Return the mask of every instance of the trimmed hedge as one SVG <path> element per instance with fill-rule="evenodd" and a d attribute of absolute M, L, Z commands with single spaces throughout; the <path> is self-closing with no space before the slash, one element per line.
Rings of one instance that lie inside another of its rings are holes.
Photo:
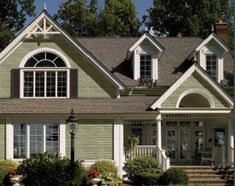
<path fill-rule="evenodd" d="M 160 185 L 164 185 L 177 184 L 183 184 L 187 185 L 188 181 L 188 177 L 187 173 L 183 170 L 178 168 L 171 168 L 166 171 L 159 177 L 159 181 L 158 181 Z"/>

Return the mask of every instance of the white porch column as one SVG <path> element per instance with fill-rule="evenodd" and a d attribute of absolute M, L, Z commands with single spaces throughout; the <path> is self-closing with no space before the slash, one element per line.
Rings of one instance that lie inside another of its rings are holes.
<path fill-rule="evenodd" d="M 162 141 L 161 126 L 161 120 L 162 122 L 161 114 L 159 114 L 156 119 L 157 122 L 156 127 L 156 145 L 160 150 L 162 146 Z"/>
<path fill-rule="evenodd" d="M 227 148 L 229 149 L 227 149 L 228 155 L 228 161 L 229 165 L 233 164 L 234 156 L 234 147 L 233 132 L 233 123 L 231 118 L 229 118 L 228 121 L 228 144 Z"/>
<path fill-rule="evenodd" d="M 156 124 L 156 140 L 157 154 L 157 158 L 159 162 L 160 165 L 162 165 L 163 161 L 162 163 L 161 153 L 162 145 L 162 141 L 161 126 L 161 120 L 162 122 L 161 114 L 159 114 L 156 119 L 157 123 Z"/>
<path fill-rule="evenodd" d="M 120 120 L 120 118 L 116 118 L 114 122 L 114 161 L 118 168 L 118 171 L 120 175 L 123 175 L 123 169 L 122 169 L 124 165 L 124 133 L 123 120 Z"/>

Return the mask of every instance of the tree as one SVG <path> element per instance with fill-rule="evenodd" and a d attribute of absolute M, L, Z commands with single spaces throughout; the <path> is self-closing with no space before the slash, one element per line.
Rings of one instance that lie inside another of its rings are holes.
<path fill-rule="evenodd" d="M 34 0 L 23 0 L 25 1 L 19 0 L 10 1 L 6 0 L 2 0 L 0 3 L 1 10 L 0 13 L 0 41 L 1 39 L 0 46 L 0 50 L 1 50 L 6 47 L 9 43 L 14 37 L 17 32 L 21 29 L 22 29 L 26 20 L 26 16 L 33 16 L 35 8 L 34 4 Z"/>
<path fill-rule="evenodd" d="M 211 29 L 214 24 L 219 20 L 221 20 L 227 23 L 230 23 L 231 15 L 231 10 L 229 4 L 227 0 L 154 0 L 154 6 L 148 10 L 150 22 L 146 25 L 149 27 L 154 27 L 155 31 L 156 29 L 158 35 L 179 36 L 198 36 L 205 37 Z"/>
<path fill-rule="evenodd" d="M 68 0 L 68 1 L 62 4 L 59 9 L 58 13 L 55 15 L 55 19 L 56 19 L 60 22 L 62 26 L 67 32 L 73 36 L 95 36 L 97 32 L 96 31 L 96 24 L 98 5 L 98 1 L 96 0 L 91 0 L 89 6 L 87 6 L 87 1 L 85 0 Z"/>
<path fill-rule="evenodd" d="M 104 9 L 99 9 L 97 4 L 101 1 L 95 0 L 69 0 L 60 6 L 59 10 L 55 17 L 61 24 L 64 29 L 70 34 L 74 36 L 133 36 L 137 35 L 139 30 L 140 24 L 136 16 L 136 12 L 135 7 L 131 0 L 106 0 L 105 3 Z"/>
<path fill-rule="evenodd" d="M 141 25 L 139 21 L 136 17 L 136 12 L 135 7 L 131 0 L 106 0 L 104 10 L 100 12 L 99 19 L 99 23 L 100 33 L 101 35 L 110 36 L 134 36 L 138 35 L 138 31 Z"/>

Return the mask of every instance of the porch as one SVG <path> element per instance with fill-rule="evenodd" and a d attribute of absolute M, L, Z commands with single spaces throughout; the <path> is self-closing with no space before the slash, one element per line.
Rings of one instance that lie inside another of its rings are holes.
<path fill-rule="evenodd" d="M 137 136 L 141 142 L 135 149 L 124 150 L 125 157 L 125 161 L 140 156 L 152 156 L 158 158 L 161 165 L 165 161 L 169 161 L 171 165 L 210 165 L 212 164 L 222 166 L 231 165 L 233 156 L 232 131 L 232 122 L 228 114 L 162 114 L 161 120 L 128 120 L 124 121 L 124 146 L 126 146 L 128 136 Z"/>

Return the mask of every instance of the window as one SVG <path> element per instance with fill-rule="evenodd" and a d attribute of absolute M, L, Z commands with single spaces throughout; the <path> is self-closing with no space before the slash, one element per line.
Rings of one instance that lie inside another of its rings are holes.
<path fill-rule="evenodd" d="M 217 56 L 215 55 L 206 55 L 206 70 L 209 75 L 214 79 L 217 80 Z"/>
<path fill-rule="evenodd" d="M 36 54 L 27 60 L 23 69 L 23 82 L 24 80 L 23 87 L 24 85 L 23 92 L 23 97 L 68 97 L 67 87 L 68 85 L 68 68 L 66 68 L 66 65 L 62 59 L 58 56 L 52 53 L 48 52 L 41 52 L 37 54 Z"/>
<path fill-rule="evenodd" d="M 140 78 L 152 78 L 151 75 L 151 62 L 152 60 L 151 55 L 140 55 Z"/>
<path fill-rule="evenodd" d="M 14 148 L 14 159 L 18 159 L 27 158 L 34 154 L 46 152 L 54 154 L 54 153 L 58 153 L 59 147 L 59 128 L 57 124 L 16 124 L 15 123 L 13 133 L 14 131 L 14 144 L 13 142 Z"/>

